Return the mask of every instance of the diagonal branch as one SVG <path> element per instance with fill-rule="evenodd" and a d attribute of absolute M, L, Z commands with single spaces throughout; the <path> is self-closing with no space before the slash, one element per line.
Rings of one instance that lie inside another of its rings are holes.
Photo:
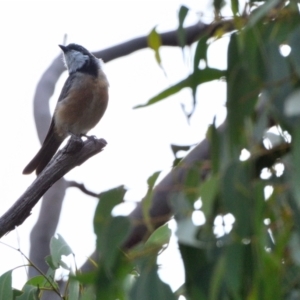
<path fill-rule="evenodd" d="M 34 181 L 30 187 L 25 192 L 14 204 L 0 219 L 0 237 L 12 230 L 17 226 L 21 225 L 30 214 L 32 209 L 48 189 L 58 180 L 75 167 L 81 164 L 94 155 L 102 151 L 106 144 L 106 141 L 102 139 L 87 139 L 84 143 L 81 139 L 74 136 L 70 139 L 68 143 L 51 161 L 48 165 Z"/>

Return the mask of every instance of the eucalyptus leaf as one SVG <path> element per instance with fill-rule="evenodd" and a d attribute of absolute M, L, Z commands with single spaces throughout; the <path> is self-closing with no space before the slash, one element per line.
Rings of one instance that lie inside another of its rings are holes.
<path fill-rule="evenodd" d="M 166 244 L 168 244 L 171 236 L 172 232 L 168 225 L 169 224 L 164 224 L 156 229 L 150 236 L 147 240 L 145 244 L 145 247 L 151 247 L 153 246 L 158 247 L 156 246 L 160 247 Z"/>
<path fill-rule="evenodd" d="M 16 296 L 16 300 L 39 300 L 39 289 L 37 287 L 30 285 L 25 285 L 23 288 L 23 294 L 17 297 Z M 3 299 L 5 299 L 4 297 Z"/>
<path fill-rule="evenodd" d="M 189 10 L 186 6 L 182 5 L 179 10 L 178 19 L 179 17 L 179 24 L 177 32 L 178 32 L 178 37 L 179 43 L 182 48 L 185 46 L 185 30 L 183 26 L 184 21 L 187 15 Z"/>
<path fill-rule="evenodd" d="M 141 300 L 139 299 L 148 300 L 158 299 L 169 300 L 173 300 L 177 299 L 171 290 L 170 286 L 163 282 L 161 280 L 158 275 L 157 270 L 157 265 L 147 265 L 140 270 L 140 274 L 136 280 L 130 292 L 130 299 L 133 300 Z"/>
<path fill-rule="evenodd" d="M 78 300 L 79 298 L 80 285 L 78 281 L 73 278 L 70 278 L 69 281 L 69 296 L 68 300 Z"/>
<path fill-rule="evenodd" d="M 43 287 L 45 282 L 45 277 L 43 275 L 39 275 L 34 277 L 33 277 L 29 279 L 26 283 L 26 285 L 31 285 L 37 287 Z"/>
<path fill-rule="evenodd" d="M 120 252 L 120 248 L 122 244 L 125 240 L 128 235 L 131 226 L 128 218 L 121 216 L 111 218 L 110 222 L 106 223 L 104 228 L 101 223 L 95 223 L 95 231 L 98 232 L 97 237 L 97 249 L 101 254 L 101 260 L 106 270 L 110 270 L 113 266 Z"/>
<path fill-rule="evenodd" d="M 270 10 L 280 3 L 281 0 L 269 0 L 264 3 L 264 4 L 260 6 L 252 13 L 250 18 L 248 24 L 249 27 L 253 26 L 270 12 Z"/>
<path fill-rule="evenodd" d="M 158 33 L 157 34 L 156 28 L 155 26 L 149 34 L 148 37 L 148 46 L 152 49 L 154 50 L 155 54 L 155 58 L 159 66 L 162 68 L 161 61 L 161 57 L 159 51 L 160 48 L 162 44 L 161 37 Z"/>
<path fill-rule="evenodd" d="M 73 253 L 72 252 L 72 251 L 68 244 L 66 242 L 61 235 L 57 234 L 58 237 L 52 237 L 50 241 L 50 251 L 53 265 L 56 267 L 59 267 L 61 263 L 61 258 L 63 255 L 67 256 Z"/>
<path fill-rule="evenodd" d="M 6 272 L 0 276 L 0 299 L 7 300 L 13 300 L 12 283 L 12 270 Z"/>
<path fill-rule="evenodd" d="M 150 99 L 147 103 L 135 106 L 134 108 L 140 108 L 148 106 L 156 103 L 168 97 L 177 93 L 182 90 L 182 89 L 187 88 L 195 89 L 199 84 L 215 80 L 220 79 L 225 76 L 226 72 L 222 70 L 211 68 L 206 68 L 202 70 L 197 70 L 185 79 L 172 86 Z"/>
<path fill-rule="evenodd" d="M 300 28 L 299 26 L 290 34 L 289 39 L 289 43 L 291 47 L 291 52 L 290 54 L 291 60 L 296 71 L 299 77 L 300 75 L 300 55 L 299 57 L 300 49 Z"/>

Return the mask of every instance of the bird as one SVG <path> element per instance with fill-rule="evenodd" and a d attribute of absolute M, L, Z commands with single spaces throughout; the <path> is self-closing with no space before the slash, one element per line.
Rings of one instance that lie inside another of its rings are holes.
<path fill-rule="evenodd" d="M 57 102 L 52 118 L 48 132 L 40 149 L 37 153 L 24 169 L 22 174 L 29 174 L 36 170 L 37 176 L 46 167 L 64 140 L 70 135 L 75 135 L 80 137 L 85 136 L 89 130 L 95 127 L 105 113 L 108 103 L 109 96 L 108 92 L 109 84 L 106 76 L 103 70 L 103 65 L 101 60 L 97 58 L 84 47 L 77 44 L 72 43 L 66 46 L 59 45 L 63 53 L 63 59 L 69 75 L 65 82 Z"/>

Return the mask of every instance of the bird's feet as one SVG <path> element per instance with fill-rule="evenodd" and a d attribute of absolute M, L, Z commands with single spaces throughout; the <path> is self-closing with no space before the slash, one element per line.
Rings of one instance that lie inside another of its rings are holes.
<path fill-rule="evenodd" d="M 83 146 L 84 143 L 83 142 L 80 136 L 70 133 L 71 137 L 68 142 L 65 151 L 66 153 L 70 153 L 80 151 L 80 150 Z"/>

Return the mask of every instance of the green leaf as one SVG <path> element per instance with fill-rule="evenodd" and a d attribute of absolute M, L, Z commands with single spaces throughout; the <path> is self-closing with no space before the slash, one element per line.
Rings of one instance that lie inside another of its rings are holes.
<path fill-rule="evenodd" d="M 199 169 L 201 169 L 201 164 L 196 164 L 196 163 L 186 171 L 186 173 L 184 181 L 184 185 L 183 189 L 185 194 L 186 199 L 193 205 L 195 201 L 199 199 L 199 189 L 201 181 L 201 177 L 199 174 Z"/>
<path fill-rule="evenodd" d="M 197 44 L 194 57 L 194 71 L 198 69 L 199 67 L 199 62 L 202 60 L 204 60 L 206 64 L 207 62 L 207 52 L 208 46 L 207 41 L 209 37 L 208 35 L 201 37 Z"/>
<path fill-rule="evenodd" d="M 43 275 L 44 280 L 41 284 L 41 287 L 44 287 L 52 289 L 56 289 L 58 292 L 59 288 L 58 284 L 55 280 L 55 271 L 56 269 L 52 264 L 52 258 L 50 255 L 46 257 L 45 260 L 48 265 L 52 265 L 53 266 L 50 266 L 45 275 L 45 278 Z M 34 283 L 36 279 L 37 284 L 39 282 L 40 278 L 37 278 L 34 279 Z M 37 277 L 39 277 L 38 275 Z M 30 280 L 29 281 L 30 283 Z"/>
<path fill-rule="evenodd" d="M 206 68 L 206 69 L 196 71 L 185 79 L 174 85 L 168 88 L 154 97 L 149 100 L 146 104 L 139 105 L 134 107 L 135 109 L 145 107 L 156 103 L 172 95 L 177 93 L 183 89 L 188 87 L 192 89 L 193 89 L 199 84 L 219 79 L 225 76 L 225 71 L 224 71 L 217 69 L 210 68 Z"/>
<path fill-rule="evenodd" d="M 7 300 L 13 300 L 12 281 L 12 270 L 6 272 L 0 276 L 0 299 Z"/>
<path fill-rule="evenodd" d="M 70 278 L 75 280 L 79 282 L 83 285 L 87 285 L 92 284 L 96 281 L 97 275 L 96 271 L 91 271 L 89 272 L 79 273 L 75 275 L 70 274 Z"/>
<path fill-rule="evenodd" d="M 296 71 L 299 77 L 300 77 L 300 55 L 299 57 L 300 49 L 300 28 L 299 26 L 290 34 L 288 42 L 291 47 L 291 51 L 290 55 L 292 63 L 293 63 L 293 67 Z"/>
<path fill-rule="evenodd" d="M 26 283 L 26 285 L 31 285 L 37 287 L 43 287 L 45 282 L 45 277 L 43 275 L 39 275 L 34 277 L 33 277 L 29 279 Z"/>
<path fill-rule="evenodd" d="M 298 234 L 298 238 L 300 241 L 300 214 L 299 203 L 294 199 L 294 195 L 293 195 L 290 193 L 289 192 L 288 199 L 288 203 L 290 207 L 293 214 L 294 224 L 295 224 L 296 232 Z M 299 260 L 299 266 L 300 264 L 300 258 Z M 300 253 L 299 254 L 300 256 Z"/>
<path fill-rule="evenodd" d="M 101 194 L 100 200 L 97 206 L 94 219 L 94 222 L 103 222 L 111 218 L 111 212 L 113 208 L 117 205 L 122 203 L 126 190 L 124 186 L 121 186 L 117 187 L 102 193 Z"/>
<path fill-rule="evenodd" d="M 211 214 L 214 201 L 216 197 L 219 192 L 219 187 L 220 181 L 219 183 L 219 178 L 217 175 L 213 175 L 201 184 L 199 193 L 203 204 L 201 208 L 206 217 L 209 217 Z"/>
<path fill-rule="evenodd" d="M 17 297 L 23 294 L 23 292 L 19 290 L 15 289 L 13 289 L 13 299 L 15 300 L 16 298 Z"/>
<path fill-rule="evenodd" d="M 214 300 L 218 300 L 219 298 L 219 292 L 224 280 L 224 275 L 226 271 L 226 261 L 225 256 L 221 256 L 216 265 L 214 269 L 210 286 L 209 295 L 210 295 L 209 299 Z"/>
<path fill-rule="evenodd" d="M 178 19 L 179 17 L 179 26 L 177 31 L 178 35 L 179 44 L 181 47 L 182 48 L 184 47 L 186 43 L 185 30 L 183 26 L 183 24 L 189 10 L 186 6 L 182 5 L 179 10 Z"/>
<path fill-rule="evenodd" d="M 129 284 L 128 279 L 128 275 L 132 271 L 133 267 L 127 258 L 120 254 L 117 258 L 113 267 L 108 271 L 103 268 L 102 267 L 98 268 L 98 272 L 95 287 L 96 291 L 97 299 L 118 299 L 123 300 L 128 299 L 128 296 L 125 297 L 128 288 L 127 285 Z"/>
<path fill-rule="evenodd" d="M 150 236 L 147 240 L 145 244 L 145 247 L 160 247 L 166 244 L 168 244 L 172 233 L 171 228 L 170 230 L 168 224 L 164 224 L 156 229 Z"/>
<path fill-rule="evenodd" d="M 159 171 L 157 171 L 148 178 L 147 182 L 148 186 L 148 190 L 146 195 L 142 201 L 142 207 L 143 217 L 147 227 L 150 232 L 153 231 L 153 226 L 151 220 L 150 214 L 149 213 L 152 202 L 153 190 L 155 183 L 157 179 L 161 172 Z"/>
<path fill-rule="evenodd" d="M 120 252 L 119 248 L 126 238 L 129 232 L 130 227 L 130 223 L 127 217 L 117 216 L 119 217 L 112 217 L 111 212 L 114 207 L 122 202 L 126 191 L 123 186 L 121 186 L 110 190 L 106 192 L 101 194 L 101 199 L 98 204 L 96 210 L 94 217 L 94 230 L 97 237 L 97 249 L 101 255 L 101 261 L 107 271 L 109 271 L 113 266 L 117 257 L 119 252 Z"/>
<path fill-rule="evenodd" d="M 278 118 L 286 124 L 290 124 L 293 125 L 295 121 L 298 122 L 298 117 L 294 118 L 285 115 L 285 99 L 292 93 L 293 89 L 291 77 L 291 72 L 287 58 L 282 56 L 279 51 L 279 47 L 278 42 L 274 41 L 275 42 L 269 42 L 266 48 L 268 55 L 266 59 L 266 63 L 267 67 L 266 72 L 266 81 L 268 85 L 266 89 L 272 101 L 272 109 Z"/>
<path fill-rule="evenodd" d="M 148 189 L 151 190 L 152 190 L 156 182 L 159 175 L 160 175 L 161 171 L 157 171 L 155 172 L 147 179 Z"/>
<path fill-rule="evenodd" d="M 162 69 L 161 61 L 161 58 L 159 52 L 160 46 L 162 45 L 161 36 L 157 33 L 156 28 L 155 26 L 150 33 L 147 38 L 148 44 L 149 47 L 154 50 L 155 54 L 155 57 L 157 62 Z"/>
<path fill-rule="evenodd" d="M 247 281 L 246 277 L 244 282 L 243 278 L 246 270 L 243 269 L 243 263 L 245 259 L 250 259 L 244 257 L 245 251 L 245 245 L 239 243 L 233 243 L 227 246 L 225 251 L 226 259 L 226 270 L 230 270 L 230 272 L 227 271 L 225 276 L 228 287 L 230 294 L 234 295 L 235 300 L 236 298 L 237 300 L 240 294 L 241 285 L 246 283 Z"/>
<path fill-rule="evenodd" d="M 186 151 L 185 152 L 189 150 L 192 146 L 190 145 L 179 145 L 171 144 L 171 149 L 176 159 L 178 156 L 177 157 L 178 152 L 182 151 Z"/>
<path fill-rule="evenodd" d="M 221 139 L 220 134 L 217 129 L 215 123 L 215 117 L 213 121 L 213 122 L 209 127 L 206 134 L 211 146 L 210 149 L 211 159 L 212 169 L 213 173 L 217 173 L 220 167 L 221 154 L 220 150 L 221 146 Z"/>
<path fill-rule="evenodd" d="M 170 198 L 170 203 L 171 203 L 175 218 L 177 221 L 180 220 L 185 219 L 190 216 L 193 210 L 193 203 L 190 202 L 183 191 L 178 191 L 180 192 L 174 192 Z"/>
<path fill-rule="evenodd" d="M 221 187 L 222 197 L 224 204 L 225 211 L 232 213 L 236 219 L 234 229 L 236 233 L 239 238 L 248 238 L 251 236 L 253 227 L 252 222 L 252 217 L 254 214 L 254 205 L 252 197 L 253 192 L 251 186 L 252 186 L 251 179 L 252 172 L 250 163 L 248 161 L 244 162 L 235 162 L 228 166 L 222 177 L 221 182 Z"/>
<path fill-rule="evenodd" d="M 225 4 L 225 1 L 223 0 L 213 0 L 213 4 L 216 12 L 219 14 L 221 9 Z"/>
<path fill-rule="evenodd" d="M 234 16 L 236 16 L 238 14 L 239 10 L 239 1 L 237 0 L 231 0 L 231 9 Z"/>
<path fill-rule="evenodd" d="M 245 128 L 245 119 L 253 113 L 258 97 L 260 90 L 256 83 L 249 75 L 249 71 L 243 66 L 245 58 L 239 47 L 239 38 L 235 33 L 231 37 L 228 50 L 228 65 L 227 88 L 227 104 L 226 102 L 228 117 L 227 115 L 228 123 L 228 128 L 230 152 L 235 157 L 240 151 L 241 146 L 243 145 L 245 136 L 244 132 Z"/>
<path fill-rule="evenodd" d="M 156 299 L 173 300 L 177 299 L 173 293 L 172 294 L 171 288 L 160 279 L 157 272 L 157 265 L 152 265 L 146 264 L 148 265 L 144 265 L 140 271 L 140 275 L 137 279 L 132 288 L 130 292 L 130 300 L 151 300 Z"/>
<path fill-rule="evenodd" d="M 111 219 L 109 223 L 108 222 L 104 228 L 102 224 L 95 224 L 95 231 L 98 232 L 97 237 L 97 249 L 101 254 L 101 260 L 106 269 L 106 270 L 110 270 L 113 266 L 120 250 L 121 245 L 125 240 L 128 235 L 131 226 L 128 217 L 119 216 Z M 97 229 L 99 225 L 99 230 Z"/>
<path fill-rule="evenodd" d="M 17 297 L 16 300 L 39 300 L 39 294 L 40 290 L 36 287 L 31 285 L 25 285 L 23 288 L 23 294 Z M 4 297 L 3 299 L 5 299 Z"/>
<path fill-rule="evenodd" d="M 50 269 L 55 270 L 59 268 L 60 267 L 55 264 L 54 263 L 51 255 L 50 255 L 45 257 L 45 261 L 49 267 Z"/>
<path fill-rule="evenodd" d="M 267 66 L 267 62 L 265 60 L 267 56 L 264 45 L 262 41 L 264 40 L 263 33 L 265 29 L 262 25 L 259 24 L 255 26 L 246 30 L 243 30 L 240 34 L 240 39 L 238 40 L 240 49 L 239 50 L 239 62 L 244 68 L 248 73 L 249 78 L 256 83 L 256 84 L 259 89 L 262 84 L 265 77 L 265 67 Z"/>
<path fill-rule="evenodd" d="M 80 300 L 96 300 L 96 297 L 95 292 L 93 287 L 89 286 L 88 286 L 86 287 L 85 287 L 81 295 Z"/>
<path fill-rule="evenodd" d="M 185 275 L 186 281 L 185 285 L 189 299 L 205 300 L 208 299 L 209 288 L 212 283 L 211 281 L 214 269 L 219 257 L 221 249 L 217 249 L 216 244 L 210 248 L 195 248 L 190 246 L 184 245 L 180 243 L 179 246 L 185 269 Z M 223 299 L 219 297 L 218 299 Z"/>
<path fill-rule="evenodd" d="M 71 249 L 64 239 L 63 239 L 61 235 L 58 234 L 58 238 L 54 237 L 51 238 L 50 243 L 50 251 L 53 265 L 57 268 L 61 265 L 61 258 L 63 255 L 67 256 L 73 253 Z"/>
<path fill-rule="evenodd" d="M 262 5 L 257 8 L 251 15 L 248 23 L 248 27 L 252 27 L 253 26 L 264 17 L 277 5 L 282 1 L 280 0 L 268 0 Z"/>
<path fill-rule="evenodd" d="M 299 206 L 300 204 L 300 184 L 299 186 L 300 178 L 300 151 L 299 153 L 300 145 L 300 130 L 299 125 L 296 129 L 295 127 L 292 138 L 292 159 L 293 157 L 292 182 L 291 181 L 294 198 L 298 203 Z"/>
<path fill-rule="evenodd" d="M 78 281 L 73 278 L 69 278 L 69 296 L 68 300 L 77 300 L 79 299 L 79 295 L 80 285 Z"/>

